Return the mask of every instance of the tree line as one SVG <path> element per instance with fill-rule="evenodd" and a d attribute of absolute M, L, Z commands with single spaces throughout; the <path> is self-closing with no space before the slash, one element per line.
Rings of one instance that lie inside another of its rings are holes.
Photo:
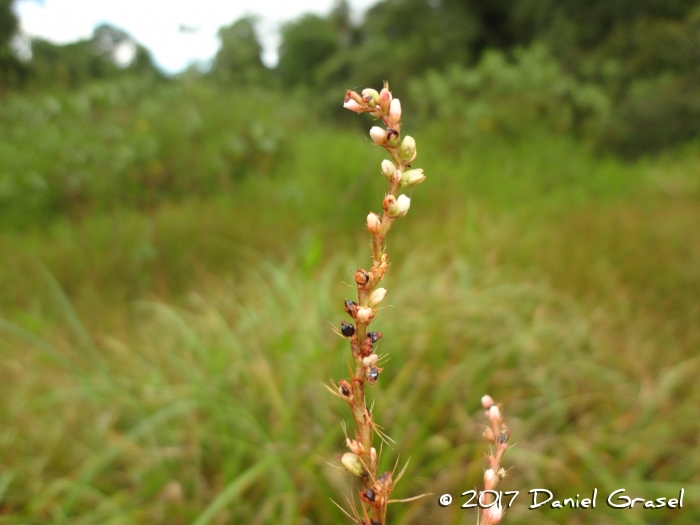
<path fill-rule="evenodd" d="M 477 67 L 489 53 L 497 52 L 512 63 L 523 49 L 539 45 L 567 78 L 602 89 L 611 108 L 610 119 L 625 124 L 615 132 L 634 147 L 634 143 L 651 144 L 653 149 L 700 134 L 700 1 L 691 0 L 382 0 L 369 9 L 360 23 L 353 23 L 347 1 L 340 0 L 326 16 L 307 14 L 282 26 L 278 65 L 267 69 L 261 59 L 262 48 L 255 28 L 255 18 L 245 17 L 219 30 L 221 45 L 209 69 L 200 74 L 225 86 L 249 86 L 290 89 L 313 89 L 320 108 L 333 95 L 350 87 L 380 84 L 389 77 L 394 85 L 406 85 L 425 75 Z M 131 38 L 121 30 L 106 25 L 96 29 L 92 39 L 59 46 L 37 39 L 31 44 L 32 59 L 23 63 L 10 48 L 18 24 L 11 8 L 12 0 L 0 0 L 0 72 L 4 88 L 62 85 L 75 86 L 92 79 L 131 74 L 160 75 L 147 50 L 136 43 L 134 58 L 127 66 L 114 63 L 114 50 Z M 659 140 L 643 134 L 663 135 Z"/>

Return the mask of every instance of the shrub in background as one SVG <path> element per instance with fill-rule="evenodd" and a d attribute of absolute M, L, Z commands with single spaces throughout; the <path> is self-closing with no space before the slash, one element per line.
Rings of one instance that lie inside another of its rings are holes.
<path fill-rule="evenodd" d="M 410 89 L 412 100 L 423 118 L 433 113 L 451 124 L 450 130 L 456 131 L 459 139 L 470 138 L 487 131 L 509 134 L 522 134 L 534 127 L 544 127 L 559 133 L 572 131 L 585 136 L 595 136 L 601 128 L 610 111 L 610 98 L 600 86 L 582 81 L 564 71 L 558 62 L 542 44 L 535 44 L 529 47 L 517 49 L 510 61 L 505 53 L 498 51 L 488 51 L 474 68 L 466 68 L 456 65 L 443 74 L 433 71 L 411 82 Z"/>

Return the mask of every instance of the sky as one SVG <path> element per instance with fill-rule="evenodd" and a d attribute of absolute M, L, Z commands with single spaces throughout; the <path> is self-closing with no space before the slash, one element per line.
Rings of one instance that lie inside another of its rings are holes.
<path fill-rule="evenodd" d="M 174 73 L 182 70 L 192 63 L 210 60 L 219 48 L 218 29 L 246 15 L 255 15 L 260 19 L 257 26 L 259 39 L 264 49 L 263 60 L 269 67 L 277 63 L 277 48 L 279 44 L 279 28 L 283 22 L 295 19 L 305 13 L 327 14 L 333 7 L 335 0 L 17 0 L 15 10 L 20 19 L 21 28 L 25 35 L 41 37 L 55 43 L 66 43 L 91 36 L 94 27 L 102 23 L 107 23 L 126 31 L 138 42 L 150 50 L 157 65 L 166 72 Z M 354 19 L 359 20 L 368 7 L 378 0 L 349 0 Z"/>

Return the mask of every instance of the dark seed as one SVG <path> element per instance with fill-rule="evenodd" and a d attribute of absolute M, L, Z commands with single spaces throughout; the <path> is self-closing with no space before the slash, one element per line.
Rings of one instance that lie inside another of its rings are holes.
<path fill-rule="evenodd" d="M 346 337 L 350 337 L 355 334 L 355 329 L 353 325 L 342 321 L 341 326 L 341 330 L 342 334 Z"/>
<path fill-rule="evenodd" d="M 501 432 L 497 437 L 497 441 L 502 444 L 508 441 L 509 435 L 509 433 L 507 432 Z"/>
<path fill-rule="evenodd" d="M 363 495 L 367 501 L 372 502 L 376 501 L 375 500 L 375 495 L 374 491 L 370 488 L 369 488 L 364 491 Z"/>
<path fill-rule="evenodd" d="M 367 332 L 366 336 L 370 339 L 371 343 L 375 343 L 382 337 L 382 333 L 380 332 Z"/>
<path fill-rule="evenodd" d="M 370 278 L 370 275 L 365 271 L 361 269 L 358 269 L 357 273 L 355 275 L 355 280 L 357 284 L 361 285 L 365 285 L 369 282 Z"/>
<path fill-rule="evenodd" d="M 379 375 L 379 371 L 375 367 L 371 367 L 369 371 L 369 377 L 371 380 L 375 380 L 377 379 Z"/>
<path fill-rule="evenodd" d="M 344 385 L 341 385 L 341 390 L 343 395 L 347 397 L 350 393 L 349 389 Z"/>
<path fill-rule="evenodd" d="M 348 314 L 354 318 L 355 317 L 358 306 L 359 305 L 355 302 L 350 300 L 345 300 L 344 305 L 345 310 Z"/>

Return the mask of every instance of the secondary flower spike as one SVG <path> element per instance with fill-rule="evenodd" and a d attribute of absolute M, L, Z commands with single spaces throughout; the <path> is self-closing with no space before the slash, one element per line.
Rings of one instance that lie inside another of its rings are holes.
<path fill-rule="evenodd" d="M 481 505 L 485 507 L 479 519 L 478 525 L 494 525 L 500 522 L 503 515 L 502 503 L 496 494 L 501 492 L 496 490 L 499 482 L 505 478 L 507 473 L 506 469 L 501 466 L 502 459 L 509 446 L 508 442 L 510 433 L 503 419 L 499 405 L 495 403 L 491 396 L 485 395 L 481 398 L 481 404 L 484 409 L 489 425 L 485 430 L 483 435 L 491 445 L 488 456 L 488 467 L 484 472 L 484 487 L 485 491 L 481 493 L 480 500 Z"/>

